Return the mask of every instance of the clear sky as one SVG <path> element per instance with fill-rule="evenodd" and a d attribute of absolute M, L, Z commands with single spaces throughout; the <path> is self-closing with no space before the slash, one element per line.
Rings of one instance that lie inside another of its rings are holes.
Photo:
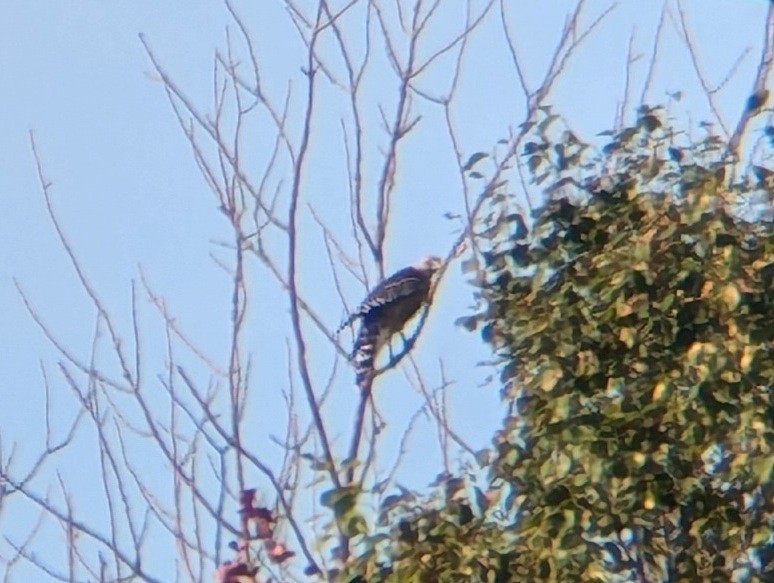
<path fill-rule="evenodd" d="M 124 342 L 131 343 L 131 282 L 138 279 L 140 266 L 186 332 L 217 362 L 226 364 L 231 283 L 209 255 L 227 260 L 228 226 L 196 165 L 138 35 L 142 33 L 166 69 L 200 109 L 211 111 L 214 50 L 225 47 L 226 27 L 234 34 L 235 26 L 223 4 L 217 0 L 104 2 L 98 1 L 5 0 L 0 7 L 0 200 L 0 374 L 0 432 L 3 460 L 15 445 L 15 466 L 21 474 L 45 445 L 43 369 L 50 380 L 53 434 L 60 436 L 80 408 L 56 366 L 61 359 L 28 315 L 13 282 L 19 283 L 58 339 L 84 361 L 89 361 L 95 326 L 95 310 L 84 293 L 48 219 L 30 147 L 29 132 L 34 132 L 58 217 L 97 292 L 114 318 Z M 387 271 L 393 271 L 427 253 L 446 255 L 459 227 L 443 215 L 463 211 L 461 186 L 442 124 L 442 109 L 417 99 L 421 122 L 407 139 L 398 167 L 395 211 L 387 249 Z M 611 126 L 623 92 L 627 44 L 634 31 L 633 103 L 638 103 L 661 9 L 656 0 L 622 0 L 572 59 L 549 100 L 586 140 Z M 476 449 L 486 446 L 504 414 L 497 384 L 484 382 L 496 369 L 477 365 L 491 356 L 478 337 L 454 325 L 454 320 L 470 312 L 473 291 L 455 263 L 444 281 L 415 356 L 432 387 L 441 384 L 440 362 L 448 381 L 449 422 Z M 305 206 L 311 203 L 354 255 L 354 242 L 349 234 L 340 120 L 347 112 L 335 90 L 327 87 L 320 94 L 324 114 L 316 118 L 303 197 L 300 272 L 301 293 L 334 330 L 345 312 L 333 288 L 321 235 Z M 454 110 L 463 156 L 486 150 L 523 120 L 524 102 L 505 47 L 496 8 L 472 37 Z M 762 0 L 685 0 L 683 4 L 701 65 L 712 86 L 720 84 L 739 56 L 745 54 L 734 77 L 716 93 L 718 108 L 732 128 L 750 91 L 762 40 L 767 3 Z M 247 413 L 254 416 L 253 449 L 274 466 L 283 452 L 267 436 L 284 434 L 284 404 L 279 391 L 288 389 L 289 304 L 262 266 L 254 258 L 248 268 L 252 293 L 246 342 L 252 361 L 255 393 Z M 269 96 L 279 101 L 290 85 L 297 112 L 302 86 L 303 49 L 281 1 L 234 2 L 254 36 Z M 672 2 L 648 103 L 667 102 L 667 92 L 684 91 L 684 99 L 672 104 L 675 114 L 695 125 L 710 115 L 676 25 L 677 4 Z M 572 1 L 506 1 L 508 16 L 530 84 L 536 87 Z M 55 469 L 73 489 L 77 511 L 89 519 L 88 500 L 101 497 L 94 434 L 84 429 L 73 448 L 33 483 L 39 493 L 55 492 Z M 382 472 L 391 467 L 408 420 L 423 402 L 398 370 L 380 381 L 375 402 L 387 425 L 378 465 Z M 398 482 L 422 489 L 441 469 L 434 423 L 423 418 L 408 441 Z M 341 361 L 325 413 L 337 453 L 345 452 L 355 400 L 351 370 Z M 395 95 L 388 65 L 364 86 L 367 150 L 375 161 L 387 141 L 379 127 L 378 104 L 390 106 Z M 153 381 L 164 365 L 164 332 L 149 301 L 139 302 L 149 358 L 146 390 L 151 397 L 162 388 Z M 18 501 L 0 512 L 0 536 L 19 542 L 37 521 L 37 513 Z M 427 39 L 428 52 L 454 36 L 465 18 L 463 1 L 447 1 Z M 315 385 L 321 391 L 335 356 L 327 342 L 310 327 L 308 332 Z M 271 143 L 257 122 L 244 147 L 256 162 L 248 171 L 258 177 Z M 442 59 L 417 81 L 421 89 L 435 95 L 448 85 L 450 61 Z M 365 293 L 354 279 L 344 277 L 344 291 L 351 305 Z M 589 0 L 583 25 L 605 10 L 609 2 Z M 148 570 L 165 580 L 172 580 L 162 554 Z M 162 463 L 155 469 L 160 490 L 169 487 Z M 106 348 L 100 353 L 108 370 L 116 371 Z M 9 547 L 0 539 L 0 557 L 9 557 Z M 375 164 L 364 178 L 375 184 Z M 363 42 L 355 24 L 352 43 Z M 25 567 L 9 580 L 24 580 Z M 212 379 L 203 374 L 198 380 L 203 387 Z M 383 51 L 383 44 L 374 40 L 373 51 Z M 45 534 L 61 544 L 61 534 Z M 131 453 L 142 459 L 141 445 Z M 54 563 L 62 551 L 50 551 Z"/>

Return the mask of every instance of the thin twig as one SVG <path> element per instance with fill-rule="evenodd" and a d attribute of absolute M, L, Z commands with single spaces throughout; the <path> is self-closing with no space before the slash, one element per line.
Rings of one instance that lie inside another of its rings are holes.
<path fill-rule="evenodd" d="M 751 119 L 760 112 L 765 105 L 769 95 L 767 88 L 767 81 L 774 62 L 774 2 L 769 2 L 769 6 L 765 26 L 763 45 L 761 52 L 761 56 L 753 84 L 753 89 L 735 129 L 729 141 L 728 154 L 737 159 L 740 142 Z"/>

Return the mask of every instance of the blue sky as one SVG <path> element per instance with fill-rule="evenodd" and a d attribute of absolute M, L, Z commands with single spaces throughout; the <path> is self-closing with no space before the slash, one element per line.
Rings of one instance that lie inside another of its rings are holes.
<path fill-rule="evenodd" d="M 54 2 L 11 0 L 4 3 L 0 25 L 0 190 L 4 211 L 0 216 L 0 244 L 5 251 L 0 267 L 0 366 L 4 407 L 0 407 L 0 434 L 5 457 L 14 443 L 20 472 L 45 445 L 43 368 L 48 375 L 54 412 L 51 425 L 59 436 L 79 409 L 56 366 L 59 358 L 26 312 L 13 282 L 17 280 L 59 340 L 88 362 L 96 312 L 81 289 L 47 217 L 27 134 L 34 133 L 58 216 L 75 251 L 127 343 L 131 341 L 131 280 L 137 280 L 140 266 L 188 334 L 216 361 L 225 363 L 230 309 L 230 282 L 209 254 L 228 260 L 228 226 L 200 174 L 138 35 L 142 33 L 168 72 L 203 112 L 212 106 L 213 51 L 225 46 L 225 28 L 235 29 L 223 4 L 217 1 Z M 387 249 L 387 271 L 393 271 L 427 253 L 447 254 L 458 226 L 442 215 L 462 212 L 462 191 L 447 140 L 441 137 L 442 110 L 417 99 L 422 121 L 407 139 L 399 161 L 395 211 Z M 643 55 L 632 70 L 632 94 L 639 97 L 662 4 L 623 0 L 571 61 L 549 100 L 587 140 L 611 125 L 622 93 L 628 36 L 635 30 L 635 52 Z M 481 386 L 494 369 L 477 364 L 491 357 L 477 336 L 453 325 L 456 318 L 468 313 L 473 300 L 457 264 L 451 267 L 415 356 L 432 387 L 441 383 L 440 364 L 453 384 L 447 389 L 450 423 L 475 448 L 485 447 L 503 415 L 497 385 Z M 472 38 L 453 112 L 464 155 L 487 150 L 523 119 L 523 99 L 507 55 L 498 18 L 491 14 Z M 255 395 L 248 406 L 254 450 L 274 465 L 283 453 L 267 436 L 283 434 L 284 404 L 279 391 L 289 387 L 287 343 L 290 331 L 286 298 L 256 260 L 247 267 L 252 297 L 249 310 L 250 330 L 244 339 L 254 367 Z M 722 113 L 732 127 L 751 89 L 768 3 L 754 0 L 687 0 L 683 3 L 704 71 L 712 84 L 719 84 L 739 56 L 750 47 L 735 76 L 716 95 Z M 321 88 L 321 113 L 316 120 L 303 196 L 354 251 L 354 243 L 347 233 L 346 182 L 340 120 L 347 113 L 335 89 Z M 260 3 L 234 3 L 253 33 L 268 94 L 278 101 L 291 86 L 294 108 L 302 96 L 301 46 L 281 2 L 264 0 Z M 536 86 L 572 2 L 522 2 L 507 5 L 528 79 Z M 674 112 L 695 124 L 710 114 L 674 25 L 667 22 L 649 102 L 665 102 L 667 92 L 685 91 Z M 303 208 L 299 287 L 332 329 L 345 313 L 333 289 L 320 231 Z M 375 402 L 387 425 L 378 464 L 384 470 L 392 465 L 408 419 L 423 403 L 398 370 L 381 379 Z M 99 496 L 99 474 L 83 470 L 97 464 L 93 434 L 84 429 L 74 447 L 34 485 L 41 494 L 53 485 L 53 470 L 59 470 L 73 486 L 75 502 Z M 420 489 L 441 469 L 434 424 L 422 419 L 409 440 L 398 481 Z M 325 413 L 336 451 L 345 452 L 354 402 L 350 371 L 341 361 Z M 394 84 L 388 67 L 367 81 L 362 97 L 367 111 L 367 151 L 375 161 L 386 142 L 378 124 L 378 104 L 390 105 Z M 152 377 L 164 370 L 163 329 L 149 301 L 139 302 L 148 355 L 148 395 L 161 390 Z M 0 533 L 18 541 L 36 520 L 36 513 L 18 503 L 0 512 Z M 439 46 L 462 25 L 463 2 L 446 2 L 426 46 Z M 313 374 L 320 389 L 335 355 L 323 338 L 307 327 Z M 267 156 L 267 124 L 256 121 L 245 147 L 258 169 Z M 448 84 L 450 61 L 442 59 L 417 82 L 424 91 L 433 92 Z M 343 279 L 348 303 L 358 302 L 364 291 L 353 278 Z M 589 0 L 585 24 L 610 4 Z M 149 477 L 162 490 L 168 486 L 161 463 Z M 203 387 L 211 380 L 191 362 Z M 376 165 L 371 165 L 364 179 L 375 183 Z M 150 571 L 169 574 L 169 565 L 157 564 Z M 105 368 L 115 371 L 104 348 Z M 309 416 L 301 403 L 301 421 Z M 142 459 L 142 446 L 132 453 Z"/>

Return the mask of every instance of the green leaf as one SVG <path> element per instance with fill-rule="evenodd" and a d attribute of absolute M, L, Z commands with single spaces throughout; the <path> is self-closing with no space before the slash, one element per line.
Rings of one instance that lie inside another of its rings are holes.
<path fill-rule="evenodd" d="M 474 492 L 475 490 L 476 503 L 482 513 L 486 513 L 489 507 L 489 500 L 486 494 L 479 488 L 475 486 Z"/>
<path fill-rule="evenodd" d="M 332 510 L 337 518 L 342 517 L 355 507 L 360 490 L 356 487 L 343 487 L 338 489 L 334 488 L 326 491 L 321 494 L 320 501 L 323 506 Z"/>
<path fill-rule="evenodd" d="M 638 123 L 645 131 L 649 133 L 661 127 L 661 122 L 656 115 L 646 115 L 641 117 Z"/>
<path fill-rule="evenodd" d="M 488 466 L 490 462 L 491 452 L 489 449 L 481 449 L 476 452 L 475 457 L 476 461 L 480 467 Z"/>
<path fill-rule="evenodd" d="M 476 163 L 485 158 L 489 155 L 483 152 L 478 152 L 471 155 L 463 167 L 463 171 L 469 171 Z"/>

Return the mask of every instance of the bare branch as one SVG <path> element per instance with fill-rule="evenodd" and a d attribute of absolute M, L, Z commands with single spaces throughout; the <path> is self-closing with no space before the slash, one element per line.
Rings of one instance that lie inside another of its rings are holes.
<path fill-rule="evenodd" d="M 315 28 L 309 47 L 307 64 L 308 85 L 307 100 L 303 135 L 295 168 L 290 203 L 288 223 L 289 239 L 289 253 L 288 278 L 291 307 L 291 318 L 296 344 L 299 369 L 310 410 L 316 426 L 332 481 L 336 487 L 340 486 L 338 474 L 314 391 L 307 364 L 306 344 L 301 327 L 301 324 L 296 275 L 297 247 L 297 211 L 300 194 L 302 176 L 311 130 L 311 121 L 314 108 L 314 60 L 313 56 L 318 30 Z M 316 27 L 320 24 L 322 12 L 322 2 L 318 6 Z"/>
<path fill-rule="evenodd" d="M 640 106 L 645 105 L 645 103 L 653 81 L 663 31 L 667 13 L 668 0 L 663 0 L 662 7 L 656 32 L 655 38 L 653 42 L 647 73 L 640 98 Z"/>
<path fill-rule="evenodd" d="M 738 157 L 739 144 L 752 117 L 758 114 L 768 101 L 769 93 L 767 86 L 767 81 L 774 62 L 774 3 L 770 2 L 766 19 L 764 39 L 759 64 L 757 69 L 752 91 L 729 142 L 728 152 L 734 158 Z"/>
<path fill-rule="evenodd" d="M 690 54 L 694 69 L 701 85 L 710 107 L 724 135 L 729 137 L 729 132 L 724 122 L 720 113 L 714 97 L 715 91 L 711 89 L 701 68 L 697 51 L 693 41 L 691 39 L 684 9 L 681 0 L 677 0 L 681 31 L 683 40 Z"/>

